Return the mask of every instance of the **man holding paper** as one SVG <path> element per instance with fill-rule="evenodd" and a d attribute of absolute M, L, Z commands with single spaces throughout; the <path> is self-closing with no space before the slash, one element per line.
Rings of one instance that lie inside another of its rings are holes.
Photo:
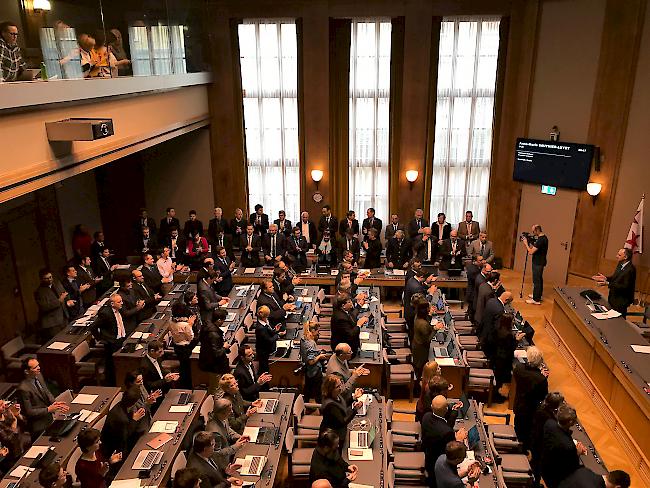
<path fill-rule="evenodd" d="M 612 275 L 606 276 L 600 273 L 592 277 L 596 281 L 598 285 L 603 286 L 607 285 L 609 289 L 608 301 L 611 308 L 620 313 L 625 319 L 627 312 L 627 308 L 633 303 L 634 299 L 636 276 L 636 270 L 631 261 L 632 257 L 632 250 L 624 248 L 618 251 L 616 256 L 618 263 Z"/>

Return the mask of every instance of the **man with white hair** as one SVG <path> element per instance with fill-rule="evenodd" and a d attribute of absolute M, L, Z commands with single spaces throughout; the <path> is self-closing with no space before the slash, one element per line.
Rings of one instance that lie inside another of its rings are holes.
<path fill-rule="evenodd" d="M 214 454 L 218 464 L 222 469 L 227 467 L 234 457 L 237 452 L 249 441 L 249 437 L 241 435 L 231 428 L 228 420 L 233 414 L 233 410 L 231 401 L 225 398 L 217 398 L 214 403 L 213 411 L 215 447 Z"/>
<path fill-rule="evenodd" d="M 532 441 L 533 420 L 536 410 L 548 393 L 548 382 L 549 370 L 544 366 L 542 351 L 535 346 L 529 346 L 526 351 L 527 361 L 516 365 L 513 372 L 514 380 L 517 386 L 515 396 L 513 410 L 515 414 L 514 425 L 518 440 L 523 444 L 524 449 L 530 449 Z"/>
<path fill-rule="evenodd" d="M 300 228 L 302 237 L 304 237 L 311 248 L 315 248 L 317 244 L 317 230 L 316 226 L 312 220 L 310 220 L 309 212 L 305 211 L 301 213 L 301 218 L 300 222 L 296 224 Z"/>

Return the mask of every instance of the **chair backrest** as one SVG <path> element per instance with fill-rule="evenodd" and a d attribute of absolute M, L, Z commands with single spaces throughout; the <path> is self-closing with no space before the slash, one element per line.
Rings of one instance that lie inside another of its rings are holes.
<path fill-rule="evenodd" d="M 73 400 L 73 395 L 72 390 L 67 389 L 56 397 L 56 401 L 64 402 L 70 404 Z"/>
<path fill-rule="evenodd" d="M 494 441 L 493 432 L 489 432 L 488 435 L 488 441 L 490 448 L 494 454 L 495 459 L 495 463 L 498 465 L 500 462 L 500 455 L 498 451 L 497 450 L 496 445 Z"/>
<path fill-rule="evenodd" d="M 501 466 L 497 466 L 496 469 L 497 488 L 507 488 L 503 474 L 503 471 Z"/>
<path fill-rule="evenodd" d="M 111 403 L 109 407 L 109 411 L 110 410 L 121 401 L 123 394 L 123 393 L 121 390 L 116 396 Z"/>
<path fill-rule="evenodd" d="M 314 303 L 313 301 L 314 312 L 316 316 L 320 315 L 321 311 L 320 301 L 315 301 Z"/>
<path fill-rule="evenodd" d="M 90 352 L 90 347 L 88 341 L 83 341 L 72 351 L 72 355 L 76 363 L 80 361 L 87 356 Z"/>
<path fill-rule="evenodd" d="M 206 426 L 207 426 L 209 422 L 211 417 L 210 417 L 212 412 L 214 408 L 214 395 L 208 395 L 203 402 L 200 408 L 200 414 L 203 418 Z"/>
<path fill-rule="evenodd" d="M 388 430 L 387 432 L 386 430 L 384 437 L 385 437 L 385 441 L 387 452 L 389 456 L 392 456 L 393 452 L 393 444 L 392 431 Z"/>
<path fill-rule="evenodd" d="M 18 335 L 6 343 L 0 348 L 2 352 L 2 357 L 5 359 L 9 359 L 24 348 L 24 342 L 21 336 Z"/>
<path fill-rule="evenodd" d="M 251 328 L 254 322 L 253 317 L 254 316 L 250 313 L 248 313 L 244 318 L 243 323 L 246 329 L 246 331 L 250 331 Z"/>
<path fill-rule="evenodd" d="M 239 327 L 236 331 L 234 337 L 237 342 L 241 345 L 242 344 L 244 340 L 246 335 L 246 331 L 244 327 Z"/>
<path fill-rule="evenodd" d="M 78 446 L 73 452 L 66 464 L 65 471 L 72 476 L 73 481 L 76 481 L 77 478 L 75 472 L 75 468 L 78 461 L 82 453 L 81 449 Z"/>
<path fill-rule="evenodd" d="M 294 431 L 293 427 L 289 426 L 286 433 L 285 438 L 285 447 L 288 455 L 291 456 L 292 454 L 295 442 Z"/>
<path fill-rule="evenodd" d="M 171 478 L 174 479 L 177 471 L 186 467 L 187 461 L 184 451 L 180 451 L 175 458 L 171 469 Z"/>
<path fill-rule="evenodd" d="M 392 421 L 393 411 L 394 406 L 393 401 L 392 399 L 387 399 L 385 404 L 386 414 L 386 418 L 388 422 Z"/>
<path fill-rule="evenodd" d="M 481 422 L 481 423 L 485 423 L 484 418 L 484 406 L 482 402 L 477 402 L 477 413 L 476 411 L 477 416 L 477 420 Z"/>
<path fill-rule="evenodd" d="M 316 299 L 319 304 L 324 301 L 325 297 L 325 291 L 324 289 L 320 289 L 316 296 Z"/>
<path fill-rule="evenodd" d="M 238 359 L 239 345 L 238 343 L 234 342 L 231 346 L 229 351 L 228 354 L 229 363 L 232 368 L 234 368 Z"/>
<path fill-rule="evenodd" d="M 257 308 L 257 299 L 253 299 L 250 304 L 250 309 L 253 316 L 256 316 Z"/>
<path fill-rule="evenodd" d="M 102 415 L 92 427 L 93 428 L 100 431 L 102 430 L 106 421 L 107 416 L 106 415 Z"/>
<path fill-rule="evenodd" d="M 305 407 L 304 402 L 304 398 L 302 394 L 298 394 L 294 402 L 293 409 L 293 413 L 296 421 L 300 421 L 302 418 L 304 414 Z"/>
<path fill-rule="evenodd" d="M 395 480 L 395 470 L 394 465 L 392 462 L 388 464 L 387 477 L 387 484 L 388 488 L 394 488 Z"/>

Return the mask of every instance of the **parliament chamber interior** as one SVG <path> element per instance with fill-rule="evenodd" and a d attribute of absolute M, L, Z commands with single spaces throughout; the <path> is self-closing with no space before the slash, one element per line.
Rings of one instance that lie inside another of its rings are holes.
<path fill-rule="evenodd" d="M 644 198 L 650 191 L 647 157 L 650 128 L 650 13 L 647 0 L 112 0 L 3 0 L 0 4 L 0 387 L 0 488 L 220 488 L 232 486 L 494 488 L 647 488 L 650 484 L 650 260 L 644 244 Z"/>

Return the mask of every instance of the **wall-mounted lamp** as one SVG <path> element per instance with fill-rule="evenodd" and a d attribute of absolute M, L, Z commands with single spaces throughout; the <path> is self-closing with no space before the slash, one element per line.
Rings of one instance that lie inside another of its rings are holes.
<path fill-rule="evenodd" d="M 591 197 L 592 195 L 593 203 L 595 206 L 596 199 L 597 197 L 600 193 L 602 189 L 602 184 L 598 183 L 589 182 L 587 185 L 587 192 Z"/>
<path fill-rule="evenodd" d="M 33 3 L 33 7 L 34 11 L 40 10 L 44 10 L 47 11 L 51 10 L 51 5 L 49 0 L 34 0 Z"/>
<path fill-rule="evenodd" d="M 420 173 L 416 170 L 407 170 L 405 174 L 406 178 L 410 185 L 410 189 L 412 189 L 414 183 L 417 179 Z"/>
<path fill-rule="evenodd" d="M 318 191 L 319 183 L 322 179 L 324 174 L 322 170 L 314 169 L 315 170 L 311 170 L 311 177 L 313 181 L 314 181 L 316 185 L 316 188 Z"/>

